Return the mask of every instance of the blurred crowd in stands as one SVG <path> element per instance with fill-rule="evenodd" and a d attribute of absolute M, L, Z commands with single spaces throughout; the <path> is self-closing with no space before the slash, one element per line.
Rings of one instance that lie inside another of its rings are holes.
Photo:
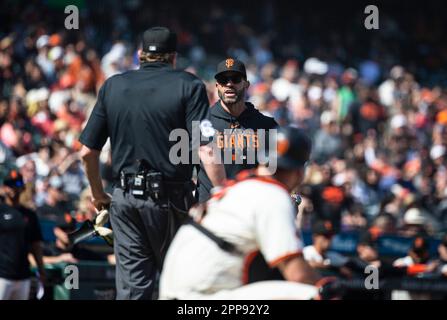
<path fill-rule="evenodd" d="M 73 230 L 74 223 L 92 218 L 95 213 L 91 204 L 85 176 L 78 156 L 80 131 L 95 102 L 97 92 L 104 80 L 115 74 L 138 68 L 138 33 L 152 25 L 167 25 L 178 33 L 180 44 L 178 66 L 196 74 L 204 80 L 209 92 L 210 106 L 218 99 L 212 75 L 217 61 L 229 55 L 246 62 L 250 86 L 247 98 L 262 112 L 275 118 L 281 125 L 292 124 L 306 129 L 315 141 L 306 183 L 300 190 L 303 199 L 296 222 L 304 229 L 309 229 L 314 220 L 329 220 L 337 231 L 369 230 L 375 237 L 384 234 L 441 237 L 447 229 L 447 94 L 447 47 L 438 40 L 446 25 L 434 4 L 427 4 L 427 12 L 411 11 L 396 15 L 381 15 L 381 29 L 368 33 L 363 27 L 363 11 L 349 13 L 352 19 L 342 19 L 339 15 L 346 7 L 334 12 L 337 18 L 330 19 L 331 8 L 316 12 L 305 6 L 291 10 L 296 4 L 281 5 L 271 1 L 262 1 L 256 9 L 232 2 L 220 4 L 204 2 L 192 8 L 185 3 L 165 4 L 129 0 L 120 2 L 80 1 L 80 30 L 65 30 L 63 7 L 52 6 L 53 1 L 2 2 L 0 10 L 0 162 L 5 166 L 17 166 L 25 179 L 26 189 L 21 198 L 23 204 L 37 211 L 39 219 L 55 221 L 56 247 L 63 249 L 67 230 Z M 106 185 L 111 189 L 110 152 L 102 153 L 102 176 Z M 408 17 L 414 22 L 411 27 L 404 23 Z"/>

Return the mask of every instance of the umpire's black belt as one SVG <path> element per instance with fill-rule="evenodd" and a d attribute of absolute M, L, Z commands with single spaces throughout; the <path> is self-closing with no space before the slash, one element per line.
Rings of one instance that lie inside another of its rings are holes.
<path fill-rule="evenodd" d="M 165 195 L 170 197 L 173 196 L 179 196 L 181 197 L 185 195 L 185 193 L 192 192 L 195 187 L 194 183 L 191 181 L 171 181 L 163 180 L 162 182 L 163 188 Z M 136 178 L 137 174 L 130 173 L 126 173 L 124 180 L 118 180 L 115 185 L 125 191 L 132 191 L 132 187 Z M 150 190 L 145 190 L 148 191 Z"/>

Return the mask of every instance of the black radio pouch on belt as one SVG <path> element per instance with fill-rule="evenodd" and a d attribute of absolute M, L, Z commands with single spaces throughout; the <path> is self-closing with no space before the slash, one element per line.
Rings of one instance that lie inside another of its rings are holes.
<path fill-rule="evenodd" d="M 150 169 L 150 166 L 146 160 L 142 159 L 137 161 L 138 163 L 138 172 L 135 174 L 127 174 L 123 171 L 121 171 L 120 182 L 121 187 L 126 191 L 128 191 L 137 198 L 141 198 L 146 199 L 148 196 L 151 197 L 154 202 L 160 202 L 164 198 L 165 194 L 164 195 L 163 177 L 162 173 L 155 171 Z"/>
<path fill-rule="evenodd" d="M 146 174 L 146 191 L 147 189 L 148 194 L 154 201 L 155 202 L 159 201 L 164 198 L 165 194 L 164 193 L 163 178 L 162 173 L 153 171 L 150 171 L 150 172 Z"/>
<path fill-rule="evenodd" d="M 128 191 L 137 198 L 145 198 L 147 195 L 146 179 L 146 175 L 148 168 L 147 162 L 143 159 L 144 160 L 138 160 L 138 169 L 137 173 L 133 175 L 131 174 L 127 175 L 124 170 L 121 172 L 120 181 L 122 187 L 125 186 L 124 190 Z"/>
<path fill-rule="evenodd" d="M 131 191 L 132 195 L 138 198 L 142 198 L 146 196 L 146 177 L 144 173 L 140 172 L 134 176 L 133 182 L 132 180 Z"/>

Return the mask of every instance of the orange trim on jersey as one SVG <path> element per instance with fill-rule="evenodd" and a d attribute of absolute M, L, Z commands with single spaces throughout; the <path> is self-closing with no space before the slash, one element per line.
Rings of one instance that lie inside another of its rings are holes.
<path fill-rule="evenodd" d="M 240 182 L 245 180 L 254 179 L 260 181 L 277 185 L 289 192 L 287 186 L 279 181 L 269 176 L 260 176 L 256 175 L 255 170 L 256 169 L 248 169 L 250 170 L 245 170 L 239 173 L 236 177 L 236 182 Z"/>
<path fill-rule="evenodd" d="M 282 188 L 287 192 L 289 192 L 287 186 L 284 184 L 275 179 L 269 177 L 261 176 L 257 176 L 250 179 L 261 181 L 267 183 L 276 185 Z"/>
<path fill-rule="evenodd" d="M 249 253 L 245 256 L 243 264 L 242 277 L 242 283 L 244 284 L 248 284 L 249 276 L 249 270 L 250 266 L 255 258 L 260 252 L 259 250 L 256 250 Z"/>
<path fill-rule="evenodd" d="M 211 198 L 216 199 L 221 199 L 226 193 L 229 187 L 231 187 L 240 182 L 251 180 L 255 180 L 279 186 L 287 192 L 289 191 L 286 185 L 275 179 L 267 176 L 260 176 L 256 175 L 254 169 L 252 169 L 242 171 L 238 174 L 234 180 L 227 180 L 225 181 L 222 189 L 214 194 Z"/>
<path fill-rule="evenodd" d="M 211 198 L 219 200 L 220 199 L 225 195 L 229 187 L 230 187 L 237 183 L 236 182 L 235 180 L 225 180 L 224 183 L 223 188 L 219 191 L 212 195 Z"/>
<path fill-rule="evenodd" d="M 272 268 L 276 267 L 278 264 L 289 259 L 302 256 L 302 251 L 297 251 L 299 252 L 288 253 L 284 255 L 277 258 L 270 262 L 268 262 L 268 265 Z"/>

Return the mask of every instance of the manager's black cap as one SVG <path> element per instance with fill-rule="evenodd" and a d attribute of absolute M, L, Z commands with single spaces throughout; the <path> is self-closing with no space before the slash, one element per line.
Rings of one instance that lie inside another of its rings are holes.
<path fill-rule="evenodd" d="M 154 27 L 145 31 L 143 35 L 143 51 L 150 53 L 167 53 L 176 51 L 177 43 L 177 37 L 175 33 L 164 27 Z"/>
<path fill-rule="evenodd" d="M 217 79 L 219 75 L 225 72 L 229 72 L 230 71 L 240 73 L 245 79 L 247 78 L 246 73 L 246 69 L 244 63 L 239 60 L 231 58 L 227 58 L 219 63 L 217 67 L 217 71 L 215 75 L 215 79 Z"/>

